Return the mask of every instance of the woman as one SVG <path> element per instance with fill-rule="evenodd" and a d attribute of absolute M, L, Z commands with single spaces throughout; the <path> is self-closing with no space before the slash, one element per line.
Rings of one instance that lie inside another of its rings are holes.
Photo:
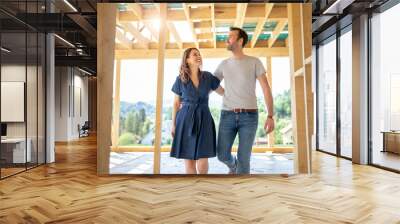
<path fill-rule="evenodd" d="M 223 95 L 223 89 L 220 85 L 220 80 L 208 72 L 199 70 L 202 64 L 202 59 L 199 50 L 195 48 L 190 48 L 185 50 L 182 59 L 179 75 L 173 85 L 172 90 L 175 93 L 172 116 L 172 128 L 171 132 L 173 137 L 173 141 L 171 149 L 171 157 L 185 159 L 186 174 L 207 174 L 208 170 L 208 158 L 216 156 L 216 136 L 215 125 L 208 106 L 208 98 L 211 91 L 215 90 L 218 94 Z"/>

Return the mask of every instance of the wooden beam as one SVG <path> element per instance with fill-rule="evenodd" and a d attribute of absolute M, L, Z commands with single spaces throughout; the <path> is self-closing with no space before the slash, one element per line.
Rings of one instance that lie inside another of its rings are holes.
<path fill-rule="evenodd" d="M 168 22 L 166 23 L 168 28 L 168 29 L 174 38 L 180 50 L 181 49 L 183 48 L 183 44 L 181 39 L 176 29 L 174 24 L 172 23 L 174 22 Z"/>
<path fill-rule="evenodd" d="M 311 168 L 308 164 L 309 159 L 308 150 L 308 143 L 306 129 L 307 122 L 306 119 L 306 113 L 305 115 L 306 110 L 304 100 L 305 102 L 305 98 L 304 91 L 305 93 L 304 84 L 304 76 L 292 76 L 291 78 L 293 83 L 292 88 L 292 119 L 296 119 L 294 121 L 295 128 L 293 129 L 293 133 L 295 141 L 295 163 L 296 165 L 295 170 L 299 173 L 308 174 L 312 171 L 308 169 Z"/>
<path fill-rule="evenodd" d="M 120 75 L 121 69 L 121 60 L 116 60 L 116 71 L 115 84 L 114 89 L 115 89 L 114 93 L 115 93 L 114 97 L 113 106 L 113 114 L 112 119 L 113 123 L 112 128 L 112 146 L 118 146 L 119 132 L 120 109 L 120 79 L 121 73 Z"/>
<path fill-rule="evenodd" d="M 311 3 L 306 3 L 301 5 L 302 31 L 302 45 L 303 59 L 304 81 L 305 110 L 306 116 L 306 130 L 308 153 L 308 159 L 309 173 L 311 173 L 312 157 L 312 140 L 314 116 L 314 108 L 312 86 L 312 68 L 311 64 L 305 64 L 306 58 L 312 57 L 312 17 L 312 7 Z"/>
<path fill-rule="evenodd" d="M 214 3 L 187 3 L 188 6 L 193 7 L 207 7 L 212 6 L 210 5 Z"/>
<path fill-rule="evenodd" d="M 98 96 L 97 113 L 98 114 L 97 121 L 97 175 L 109 175 L 109 170 L 110 148 L 112 144 L 111 139 L 111 128 L 112 106 L 113 80 L 115 43 L 116 27 L 117 5 L 109 3 L 104 3 L 97 6 L 98 13 L 97 22 L 97 46 L 101 46 L 97 51 L 97 92 Z"/>
<path fill-rule="evenodd" d="M 198 40 L 209 40 L 213 39 L 213 33 L 200 33 L 196 35 Z"/>
<path fill-rule="evenodd" d="M 312 82 L 312 68 L 310 63 L 306 63 L 307 58 L 311 57 L 311 5 L 308 4 L 301 5 L 289 6 L 288 10 L 289 22 L 291 18 L 292 22 L 289 29 L 289 41 L 292 64 L 292 69 L 297 68 L 295 73 L 293 75 L 294 83 L 292 91 L 294 91 L 294 108 L 293 119 L 295 120 L 294 124 L 296 125 L 295 132 L 297 155 L 298 172 L 303 173 L 311 173 L 311 157 L 311 147 L 313 128 L 313 105 Z M 296 21 L 292 21 L 295 17 Z M 296 39 L 295 37 L 301 37 Z"/>
<path fill-rule="evenodd" d="M 205 20 L 210 18 L 211 16 L 211 12 L 208 7 L 204 7 L 192 8 L 187 4 L 184 5 L 189 9 L 190 9 L 190 16 L 191 20 Z"/>
<path fill-rule="evenodd" d="M 267 5 L 265 5 L 262 7 L 249 5 L 249 6 L 247 9 L 246 15 L 246 19 L 256 18 L 257 19 L 265 18 L 267 10 L 266 12 L 266 9 Z M 274 6 L 272 11 L 270 12 L 269 19 L 274 20 L 287 19 L 288 14 L 287 13 L 287 6 L 285 5 L 290 5 L 288 4 L 284 5 L 286 6 L 280 6 L 276 5 Z"/>
<path fill-rule="evenodd" d="M 270 57 L 266 57 L 267 73 L 267 79 L 272 92 L 272 57 L 268 56 Z M 275 131 L 274 131 L 268 134 L 268 147 L 273 147 L 275 143 Z"/>
<path fill-rule="evenodd" d="M 236 27 L 242 28 L 244 21 L 246 13 L 246 8 L 247 10 L 248 3 L 237 3 L 236 6 L 236 19 L 234 25 Z"/>
<path fill-rule="evenodd" d="M 269 38 L 268 42 L 268 47 L 271 48 L 278 38 L 280 34 L 283 30 L 287 24 L 287 20 L 282 20 L 280 21 L 279 21 L 272 34 L 271 38 Z"/>
<path fill-rule="evenodd" d="M 215 8 L 215 21 L 229 21 L 234 22 L 236 18 L 236 7 L 220 7 L 216 5 Z M 256 19 L 254 20 L 263 19 L 265 16 L 265 6 L 254 6 L 251 4 L 247 6 L 246 15 L 246 20 Z M 275 6 L 270 14 L 269 19 L 274 20 L 287 19 L 287 6 Z M 183 21 L 187 20 L 184 10 L 168 10 L 167 15 L 167 21 Z M 119 14 L 119 22 L 126 22 L 139 21 L 138 17 L 131 11 L 120 11 Z M 158 18 L 158 14 L 157 10 L 153 8 L 143 9 L 143 12 L 141 21 L 150 21 Z M 190 19 L 206 19 L 211 17 L 209 10 L 202 9 L 202 11 L 196 11 L 198 18 L 193 17 Z M 200 15 L 203 11 L 206 12 L 207 18 L 203 15 Z"/>
<path fill-rule="evenodd" d="M 111 149 L 112 152 L 154 152 L 154 147 L 152 146 L 113 146 Z M 252 149 L 252 153 L 264 153 L 268 152 L 279 153 L 291 153 L 294 151 L 293 147 L 271 147 L 257 146 L 253 146 Z M 171 151 L 171 147 L 169 146 L 162 146 L 161 148 L 161 152 L 169 152 Z M 232 146 L 232 152 L 237 152 L 238 148 L 237 146 Z"/>
<path fill-rule="evenodd" d="M 259 40 L 255 46 L 254 48 L 256 49 L 260 49 L 271 50 L 266 48 L 268 44 L 268 40 Z M 289 49 L 286 46 L 285 41 L 281 40 L 277 40 L 274 45 L 275 46 L 271 49 L 277 50 L 275 49 Z M 211 38 L 209 41 L 203 42 L 199 42 L 199 47 L 202 49 L 213 48 L 213 44 Z M 226 42 L 224 41 L 216 41 L 217 51 L 225 49 L 226 51 Z M 168 50 L 175 49 L 179 49 L 178 45 L 175 43 L 170 43 L 166 42 L 166 49 Z M 132 50 L 136 51 L 138 49 L 145 49 L 145 47 L 144 46 L 137 43 L 133 43 L 132 46 Z M 182 42 L 183 48 L 195 47 L 195 43 L 186 42 Z M 149 45 L 149 49 L 153 49 L 157 50 L 158 48 L 158 43 L 156 42 L 150 42 Z M 126 50 L 126 48 L 120 44 L 118 42 L 117 44 L 117 50 Z M 246 47 L 244 48 L 248 51 L 252 51 L 250 47 Z M 282 56 L 288 56 L 288 54 L 284 55 Z M 259 50 L 254 50 L 257 51 Z"/>
<path fill-rule="evenodd" d="M 159 52 L 155 49 L 148 49 L 150 50 L 142 49 L 135 49 L 133 50 L 116 50 L 116 58 L 121 59 L 137 59 L 156 58 Z M 280 47 L 278 48 L 272 48 L 267 50 L 264 48 L 244 48 L 245 54 L 251 55 L 257 57 L 277 56 L 275 57 L 283 56 L 289 56 L 289 49 L 284 47 Z M 231 56 L 231 53 L 224 48 L 215 48 L 217 49 L 211 48 L 206 49 L 202 48 L 201 53 L 203 58 L 223 58 Z M 182 50 L 178 49 L 166 49 L 165 52 L 165 58 L 181 58 L 182 54 Z M 183 44 L 184 48 L 188 47 L 188 45 Z"/>
<path fill-rule="evenodd" d="M 154 156 L 154 174 L 159 174 L 160 172 L 161 143 L 162 113 L 163 96 L 164 76 L 165 49 L 165 39 L 167 28 L 166 22 L 167 10 L 167 4 L 162 2 L 159 6 L 160 23 L 159 38 L 159 46 L 157 54 L 157 60 L 158 64 L 157 69 L 157 92 L 156 111 L 155 134 L 155 140 L 154 145 L 155 149 Z"/>
<path fill-rule="evenodd" d="M 143 21 L 143 22 L 145 26 L 150 32 L 154 38 L 158 41 L 159 37 L 158 33 L 158 29 L 157 31 L 153 26 L 153 24 L 149 21 Z"/>
<path fill-rule="evenodd" d="M 291 65 L 291 69 L 292 77 L 291 75 L 292 98 L 292 111 L 293 133 L 295 141 L 295 171 L 299 173 L 311 173 L 311 159 L 310 155 L 311 147 L 309 139 L 307 116 L 306 94 L 305 75 L 299 75 L 295 76 L 295 72 L 299 70 L 303 70 L 304 63 L 303 30 L 302 8 L 300 4 L 288 4 L 288 17 L 289 39 L 289 52 Z"/>
<path fill-rule="evenodd" d="M 298 70 L 293 73 L 293 76 L 297 77 L 298 76 L 304 76 L 304 72 L 303 68 L 299 68 Z"/>
<path fill-rule="evenodd" d="M 132 47 L 132 42 L 126 37 L 124 32 L 121 30 L 117 28 L 116 30 L 115 41 L 123 47 L 127 49 L 131 49 Z"/>
<path fill-rule="evenodd" d="M 208 22 L 208 20 L 204 20 L 192 23 L 194 24 L 194 28 L 199 29 L 212 29 L 212 20 L 211 18 Z"/>
<path fill-rule="evenodd" d="M 150 39 L 149 39 L 142 34 L 132 23 L 125 23 L 122 25 L 125 30 L 126 31 L 132 34 L 137 41 L 141 44 L 145 46 L 147 48 L 149 48 Z"/>
<path fill-rule="evenodd" d="M 143 9 L 140 4 L 136 3 L 128 3 L 127 5 L 127 9 L 128 11 L 132 11 L 139 20 L 142 20 L 143 18 Z"/>
<path fill-rule="evenodd" d="M 215 49 L 217 45 L 216 44 L 217 40 L 216 35 L 217 31 L 216 33 L 215 15 L 215 3 L 212 3 L 211 6 L 211 21 L 212 25 L 211 23 L 212 30 L 211 28 L 213 35 L 213 43 Z"/>
<path fill-rule="evenodd" d="M 312 56 L 312 12 L 312 8 L 309 7 L 312 7 L 310 3 L 306 3 L 308 4 L 304 4 L 302 8 L 303 20 L 303 41 L 304 53 L 304 57 L 305 59 L 313 57 Z"/>
<path fill-rule="evenodd" d="M 310 56 L 306 58 L 304 62 L 304 64 L 311 64 L 312 62 L 312 56 Z"/>
<path fill-rule="evenodd" d="M 199 44 L 198 42 L 196 33 L 194 28 L 193 23 L 191 19 L 190 10 L 189 6 L 185 3 L 182 3 L 183 9 L 186 19 L 187 23 L 188 22 L 190 28 L 191 34 L 192 32 L 193 39 L 195 43 L 196 48 L 199 48 Z"/>
<path fill-rule="evenodd" d="M 305 95 L 306 99 L 305 103 L 306 105 L 307 125 L 307 135 L 309 138 L 310 155 L 310 159 L 311 159 L 311 155 L 312 145 L 311 146 L 312 141 L 312 137 L 314 130 L 314 104 L 312 88 L 312 68 L 311 64 L 306 64 L 304 68 L 304 75 Z"/>
<path fill-rule="evenodd" d="M 255 5 L 249 4 L 246 11 L 246 17 L 245 15 L 246 20 L 253 19 L 261 19 L 265 18 L 266 14 L 266 4 L 260 5 Z M 216 6 L 216 20 L 219 21 L 234 21 L 236 18 L 236 7 L 222 7 Z M 268 17 L 272 20 L 276 20 L 285 19 L 287 18 L 287 7 L 285 6 L 279 6 L 275 5 L 275 6 Z"/>
<path fill-rule="evenodd" d="M 136 3 L 129 3 L 127 7 L 128 12 L 129 11 L 132 11 L 134 14 L 138 19 L 138 21 L 142 21 L 145 26 L 150 32 L 157 41 L 158 39 L 158 31 L 155 29 L 153 27 L 150 21 L 144 21 L 143 14 L 144 14 L 143 9 L 140 4 Z M 119 22 L 127 22 L 123 20 Z"/>
<path fill-rule="evenodd" d="M 252 38 L 251 44 L 251 48 L 253 48 L 256 44 L 258 40 L 259 35 L 261 34 L 264 28 L 264 26 L 273 8 L 274 4 L 272 3 L 266 3 L 265 6 L 265 16 L 261 19 L 258 22 Z"/>

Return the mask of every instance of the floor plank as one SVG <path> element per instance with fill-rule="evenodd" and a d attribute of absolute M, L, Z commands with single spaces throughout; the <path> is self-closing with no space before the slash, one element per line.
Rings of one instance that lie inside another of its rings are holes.
<path fill-rule="evenodd" d="M 163 177 L 125 176 L 97 177 L 96 172 L 96 139 L 91 137 L 67 144 L 57 144 L 56 163 L 40 167 L 0 181 L 0 223 L 386 223 L 400 223 L 400 179 L 400 175 L 368 166 L 353 165 L 350 161 L 340 159 L 321 153 L 314 152 L 313 169 L 314 173 L 310 175 L 282 176 L 277 175 L 249 176 L 232 176 L 218 177 L 196 176 L 187 177 L 167 176 Z"/>

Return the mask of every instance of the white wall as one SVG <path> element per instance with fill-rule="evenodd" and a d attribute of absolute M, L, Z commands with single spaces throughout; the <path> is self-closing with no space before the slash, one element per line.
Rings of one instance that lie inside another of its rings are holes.
<path fill-rule="evenodd" d="M 43 79 L 44 75 L 42 72 L 41 67 L 31 66 L 27 66 L 19 64 L 4 64 L 1 68 L 1 82 L 24 82 L 26 86 L 26 96 L 24 104 L 20 109 L 22 113 L 26 114 L 26 120 L 21 122 L 5 122 L 7 125 L 7 138 L 24 138 L 26 135 L 29 140 L 29 147 L 31 150 L 32 162 L 36 162 L 36 158 L 39 158 L 39 163 L 44 163 L 45 156 L 44 155 L 45 146 L 44 137 L 45 132 L 44 127 L 45 123 L 44 116 L 44 87 Z M 5 107 L 1 108 L 2 112 L 14 113 L 8 110 L 13 110 L 13 108 Z M 2 98 L 7 98 L 7 95 L 2 95 Z"/>
<path fill-rule="evenodd" d="M 19 82 L 26 82 L 25 78 L 26 74 L 26 69 L 27 69 L 29 75 L 35 68 L 31 66 L 25 67 L 25 65 L 2 65 L 1 70 L 1 81 L 8 82 L 18 81 Z M 26 122 L 7 122 L 7 137 L 25 137 L 25 130 Z M 27 95 L 32 97 L 37 95 L 35 94 L 37 93 L 29 93 L 28 91 Z M 1 108 L 1 110 L 7 110 L 7 108 Z M 30 117 L 28 117 L 28 120 L 31 121 Z M 36 74 L 36 69 L 35 72 Z"/>
<path fill-rule="evenodd" d="M 68 127 L 67 123 L 69 114 L 68 113 L 68 98 L 69 100 L 68 91 L 69 80 L 68 71 L 68 67 L 56 67 L 55 70 L 55 141 L 68 141 Z"/>
<path fill-rule="evenodd" d="M 84 74 L 75 68 L 67 67 L 56 67 L 55 100 L 55 127 L 56 131 L 55 136 L 55 141 L 67 141 L 79 138 L 78 128 L 78 124 L 83 125 L 88 119 L 88 78 L 81 75 Z"/>

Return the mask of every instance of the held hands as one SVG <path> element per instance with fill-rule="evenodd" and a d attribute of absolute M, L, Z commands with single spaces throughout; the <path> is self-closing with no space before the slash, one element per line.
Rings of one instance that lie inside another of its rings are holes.
<path fill-rule="evenodd" d="M 221 86 L 220 86 L 214 91 L 221 96 L 224 96 L 224 88 Z"/>
<path fill-rule="evenodd" d="M 264 129 L 266 131 L 266 135 L 267 134 L 271 133 L 274 129 L 275 125 L 274 119 L 270 117 L 269 116 L 265 122 Z"/>

